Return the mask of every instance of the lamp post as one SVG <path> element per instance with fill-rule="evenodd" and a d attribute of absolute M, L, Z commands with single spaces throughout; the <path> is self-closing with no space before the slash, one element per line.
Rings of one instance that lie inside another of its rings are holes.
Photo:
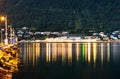
<path fill-rule="evenodd" d="M 2 30 L 0 31 L 1 33 L 1 45 L 2 43 Z"/>
<path fill-rule="evenodd" d="M 3 34 L 4 29 L 1 29 L 1 43 L 3 47 L 3 37 L 2 32 Z"/>
<path fill-rule="evenodd" d="M 6 17 L 5 22 L 5 45 L 8 45 L 8 41 L 7 34 L 7 15 L 4 17 Z"/>
<path fill-rule="evenodd" d="M 7 14 L 6 16 L 2 16 L 0 17 L 1 21 L 4 21 L 5 25 L 5 45 L 8 45 L 8 41 L 7 34 Z"/>
<path fill-rule="evenodd" d="M 11 25 L 8 25 L 8 26 L 10 29 L 10 35 L 9 40 L 10 38 L 10 44 L 13 44 L 13 32 L 12 34 L 13 30 Z"/>

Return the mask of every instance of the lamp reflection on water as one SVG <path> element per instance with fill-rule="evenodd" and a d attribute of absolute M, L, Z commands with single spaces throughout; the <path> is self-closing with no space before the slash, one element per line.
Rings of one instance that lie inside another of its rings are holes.
<path fill-rule="evenodd" d="M 72 62 L 72 43 L 68 43 L 68 63 L 71 64 Z"/>
<path fill-rule="evenodd" d="M 78 63 L 80 52 L 80 47 L 79 43 L 76 43 L 76 59 Z"/>
<path fill-rule="evenodd" d="M 88 63 L 90 63 L 91 59 L 91 43 L 88 43 Z"/>
<path fill-rule="evenodd" d="M 57 43 L 52 43 L 52 62 L 56 62 L 57 58 Z"/>
<path fill-rule="evenodd" d="M 62 43 L 62 64 L 64 64 L 66 59 L 66 53 L 65 48 L 66 50 L 66 44 L 64 43 Z"/>
<path fill-rule="evenodd" d="M 51 50 L 50 43 L 46 43 L 46 61 L 48 64 L 51 60 Z"/>
<path fill-rule="evenodd" d="M 110 43 L 107 43 L 107 62 L 111 61 L 110 60 Z"/>
<path fill-rule="evenodd" d="M 96 64 L 96 60 L 97 56 L 96 58 L 97 52 L 97 44 L 95 43 L 93 43 L 93 54 L 94 66 L 94 68 Z"/>
<path fill-rule="evenodd" d="M 59 43 L 58 46 L 58 56 L 61 60 L 62 52 L 62 43 Z"/>
<path fill-rule="evenodd" d="M 118 62 L 119 54 L 118 50 L 119 52 L 119 47 L 118 43 L 113 43 L 113 48 L 110 50 L 115 53 L 111 54 L 113 55 L 113 60 L 114 62 Z"/>
<path fill-rule="evenodd" d="M 119 51 L 118 47 L 114 46 L 116 47 L 111 47 L 111 44 L 109 43 L 41 43 L 43 44 L 39 43 L 25 43 L 23 48 L 24 48 L 23 62 L 24 60 L 23 64 L 26 66 L 30 66 L 30 63 L 32 67 L 36 67 L 35 66 L 39 61 L 37 60 L 41 60 L 41 61 L 45 60 L 46 63 L 54 63 L 58 62 L 62 64 L 63 65 L 67 63 L 69 64 L 67 65 L 69 65 L 73 64 L 73 60 L 74 60 L 78 63 L 79 63 L 83 62 L 94 66 L 94 67 L 98 66 L 95 64 L 100 61 L 102 66 L 105 62 L 109 63 L 111 58 L 113 58 L 114 61 L 117 61 L 118 59 L 118 49 Z M 111 54 L 113 54 L 112 57 L 111 56 L 110 58 Z M 113 52 L 115 53 L 111 53 L 111 51 Z M 117 44 L 112 44 L 115 45 Z"/>
<path fill-rule="evenodd" d="M 23 55 L 24 53 L 23 58 L 23 64 L 26 66 L 30 66 L 31 63 L 32 65 L 31 64 L 32 67 L 36 66 L 37 63 L 39 58 L 40 58 L 40 43 L 29 43 L 31 44 L 28 43 L 26 44 L 24 44 L 24 51 Z"/>
<path fill-rule="evenodd" d="M 84 62 L 84 58 L 85 50 L 85 45 L 86 44 L 82 43 L 82 59 Z"/>
<path fill-rule="evenodd" d="M 85 43 L 85 60 L 87 63 L 88 59 L 88 43 Z"/>
<path fill-rule="evenodd" d="M 103 43 L 101 43 L 101 65 L 103 65 L 103 57 L 104 59 L 103 54 Z"/>
<path fill-rule="evenodd" d="M 40 43 L 35 43 L 35 47 L 32 48 L 35 48 L 35 53 L 36 51 L 35 56 L 34 58 L 36 62 L 34 63 L 37 64 L 38 60 L 40 57 Z M 34 54 L 34 51 L 33 52 Z"/>

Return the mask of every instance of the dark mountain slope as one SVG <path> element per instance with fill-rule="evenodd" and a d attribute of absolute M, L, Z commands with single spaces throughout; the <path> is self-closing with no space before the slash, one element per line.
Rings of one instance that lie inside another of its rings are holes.
<path fill-rule="evenodd" d="M 118 0 L 0 0 L 0 11 L 1 13 L 5 13 L 8 15 L 9 23 L 12 23 L 13 26 L 16 27 L 16 28 L 25 26 L 30 27 L 34 27 L 37 29 L 38 27 L 38 30 L 43 31 L 47 30 L 48 31 L 62 31 L 64 30 L 72 32 L 87 32 L 88 30 L 103 31 L 107 31 L 116 30 L 120 29 L 120 1 Z"/>

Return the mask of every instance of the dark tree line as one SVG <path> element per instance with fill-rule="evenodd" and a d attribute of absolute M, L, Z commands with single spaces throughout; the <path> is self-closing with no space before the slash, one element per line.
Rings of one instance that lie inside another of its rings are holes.
<path fill-rule="evenodd" d="M 118 0 L 0 0 L 0 13 L 2 14 L 6 13 L 8 15 L 9 23 L 11 23 L 15 28 L 26 27 L 34 28 L 35 30 L 44 31 L 67 31 L 71 33 L 87 33 L 90 31 L 94 31 L 98 32 L 100 31 L 104 31 L 108 32 L 114 30 L 119 30 L 120 28 L 120 1 Z"/>

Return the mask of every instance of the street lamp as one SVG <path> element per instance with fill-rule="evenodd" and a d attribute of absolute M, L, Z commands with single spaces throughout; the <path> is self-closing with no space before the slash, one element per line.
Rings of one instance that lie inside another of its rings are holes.
<path fill-rule="evenodd" d="M 1 43 L 3 47 L 3 38 L 2 34 L 4 30 L 5 29 L 1 29 Z"/>
<path fill-rule="evenodd" d="M 1 21 L 5 21 L 6 18 L 3 16 L 1 16 L 0 19 Z"/>
<path fill-rule="evenodd" d="M 1 16 L 0 19 L 2 21 L 4 21 L 5 25 L 5 45 L 8 45 L 8 41 L 7 34 L 7 15 L 5 16 Z"/>
<path fill-rule="evenodd" d="M 8 26 L 10 29 L 10 35 L 9 40 L 10 38 L 10 44 L 13 44 L 13 30 L 11 25 L 8 25 Z"/>

